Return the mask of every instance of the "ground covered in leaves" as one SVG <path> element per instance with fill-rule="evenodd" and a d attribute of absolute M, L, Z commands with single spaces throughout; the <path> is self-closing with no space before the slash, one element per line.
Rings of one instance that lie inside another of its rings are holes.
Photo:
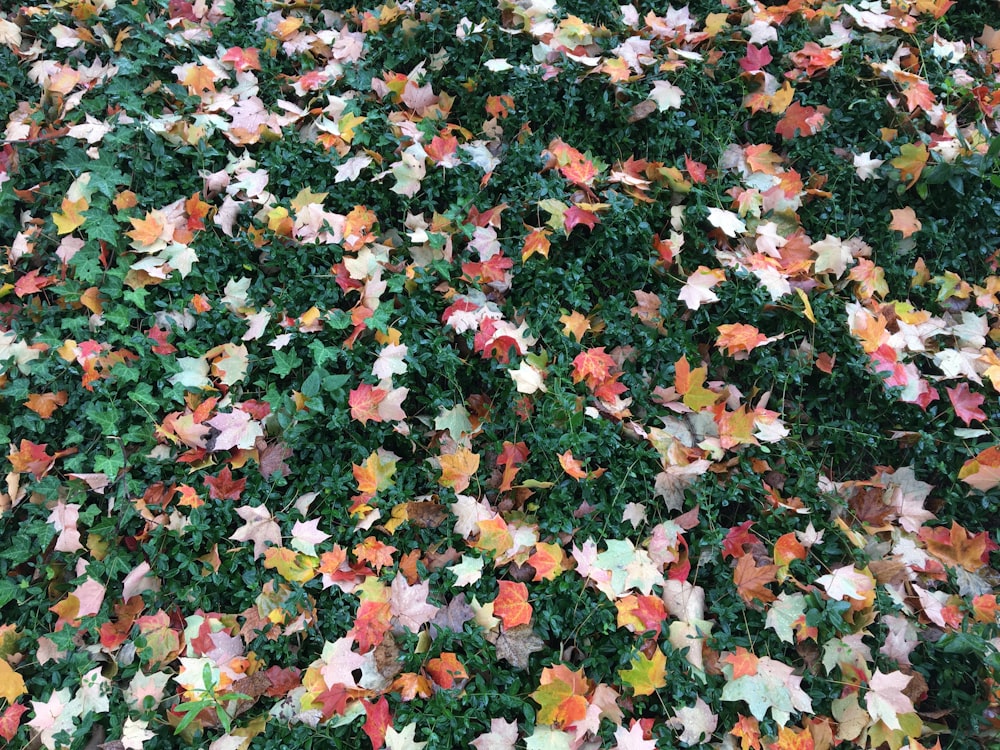
<path fill-rule="evenodd" d="M 10 447 L 0 465 L 0 733 L 16 748 L 326 747 L 626 750 L 685 747 L 795 750 L 995 747 L 1000 727 L 998 608 L 1000 249 L 1000 8 L 993 2 L 934 0 L 618 3 L 601 0 L 421 0 L 346 8 L 334 2 L 68 0 L 28 4 L 0 16 L 0 442 Z"/>

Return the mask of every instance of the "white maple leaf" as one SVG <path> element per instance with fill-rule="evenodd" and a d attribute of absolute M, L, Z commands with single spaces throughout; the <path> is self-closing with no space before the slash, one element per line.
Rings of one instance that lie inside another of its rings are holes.
<path fill-rule="evenodd" d="M 728 236 L 734 238 L 746 231 L 746 225 L 735 212 L 713 207 L 708 208 L 708 221 L 715 227 L 720 229 Z"/>
<path fill-rule="evenodd" d="M 678 87 L 666 81 L 657 81 L 653 83 L 653 88 L 648 97 L 657 104 L 658 111 L 663 111 L 680 108 L 683 95 L 683 91 Z"/>
<path fill-rule="evenodd" d="M 868 712 L 874 721 L 882 720 L 890 729 L 900 730 L 899 714 L 911 713 L 915 711 L 912 701 L 902 692 L 910 682 L 911 677 L 899 671 L 884 674 L 877 669 L 869 681 L 869 689 L 865 699 Z"/>
<path fill-rule="evenodd" d="M 269 542 L 280 547 L 282 542 L 281 529 L 273 519 L 269 511 L 264 505 L 255 507 L 245 506 L 236 509 L 237 514 L 245 521 L 245 525 L 228 537 L 230 539 L 244 542 L 253 540 L 254 545 L 254 559 L 263 555 Z"/>
<path fill-rule="evenodd" d="M 721 269 L 710 269 L 704 266 L 700 266 L 697 270 L 690 275 L 686 283 L 678 295 L 678 299 L 684 301 L 689 309 L 696 310 L 703 304 L 719 301 L 718 296 L 712 291 L 713 287 L 725 280 L 725 272 Z"/>

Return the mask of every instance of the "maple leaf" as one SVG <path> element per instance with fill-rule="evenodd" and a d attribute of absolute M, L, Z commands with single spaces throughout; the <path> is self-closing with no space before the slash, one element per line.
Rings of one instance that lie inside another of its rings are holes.
<path fill-rule="evenodd" d="M 711 290 L 716 286 L 726 280 L 725 271 L 721 269 L 710 269 L 704 266 L 699 266 L 689 277 L 678 295 L 678 299 L 684 302 L 690 310 L 698 310 L 702 304 L 717 302 L 720 298 Z"/>
<path fill-rule="evenodd" d="M 0 658 L 0 696 L 7 700 L 8 704 L 13 704 L 19 697 L 27 692 L 27 689 L 23 679 L 9 664 L 5 659 Z"/>
<path fill-rule="evenodd" d="M 717 326 L 719 335 L 716 341 L 716 347 L 720 349 L 726 349 L 728 354 L 736 359 L 745 358 L 747 353 L 760 346 L 764 345 L 772 340 L 765 336 L 755 327 L 747 324 L 739 323 L 735 324 L 725 324 Z"/>
<path fill-rule="evenodd" d="M 746 225 L 739 217 L 736 213 L 714 207 L 708 207 L 708 220 L 711 225 L 719 229 L 727 236 L 734 238 L 746 231 Z M 697 270 L 701 271 L 703 267 L 701 267 Z"/>
<path fill-rule="evenodd" d="M 315 577 L 317 566 L 319 562 L 317 558 L 283 547 L 269 547 L 264 552 L 264 568 L 269 569 L 274 569 L 286 580 L 293 582 L 305 583 Z"/>
<path fill-rule="evenodd" d="M 58 278 L 50 276 L 41 276 L 39 269 L 33 269 L 19 278 L 14 285 L 14 289 L 15 293 L 18 298 L 23 298 L 28 295 L 36 293 L 47 287 L 57 283 Z"/>
<path fill-rule="evenodd" d="M 564 215 L 564 229 L 568 235 L 578 225 L 586 226 L 591 232 L 595 226 L 601 222 L 598 214 L 579 205 L 573 205 L 565 210 Z"/>
<path fill-rule="evenodd" d="M 781 726 L 778 730 L 778 734 L 775 742 L 768 745 L 766 750 L 814 750 L 815 746 L 811 732 L 807 729 L 803 729 L 799 731 L 789 727 Z"/>
<path fill-rule="evenodd" d="M 899 671 L 886 674 L 877 669 L 870 679 L 865 699 L 866 706 L 869 714 L 875 722 L 881 720 L 891 729 L 900 730 L 901 726 L 899 720 L 899 715 L 915 712 L 912 701 L 902 692 L 910 682 L 912 677 Z"/>
<path fill-rule="evenodd" d="M 568 450 L 558 456 L 560 465 L 569 476 L 577 480 L 596 478 L 600 476 L 606 471 L 603 467 L 590 472 L 584 470 L 581 462 L 574 458 L 571 451 Z"/>
<path fill-rule="evenodd" d="M 559 322 L 563 324 L 563 334 L 582 342 L 583 335 L 591 329 L 590 319 L 573 310 L 570 314 L 564 314 L 559 318 Z"/>
<path fill-rule="evenodd" d="M 825 587 L 828 596 L 835 600 L 849 599 L 853 600 L 852 606 L 861 609 L 869 606 L 874 600 L 875 581 L 867 569 L 859 571 L 852 564 L 836 569 L 829 574 L 816 578 L 816 584 Z"/>
<path fill-rule="evenodd" d="M 480 463 L 480 455 L 466 448 L 462 447 L 453 453 L 441 455 L 439 459 L 442 473 L 438 481 L 443 486 L 452 488 L 457 493 L 461 493 L 469 486 L 472 476 L 478 471 Z"/>
<path fill-rule="evenodd" d="M 383 418 L 379 411 L 379 405 L 386 399 L 389 394 L 386 390 L 363 382 L 359 387 L 351 390 L 349 396 L 349 404 L 351 408 L 351 418 L 365 424 L 369 421 L 382 422 Z"/>
<path fill-rule="evenodd" d="M 630 668 L 626 670 L 620 670 L 619 675 L 623 682 L 632 687 L 636 696 L 650 695 L 656 690 L 666 685 L 666 655 L 658 646 L 654 651 L 652 658 L 648 658 L 641 652 L 632 659 Z"/>
<path fill-rule="evenodd" d="M 718 724 L 718 717 L 699 695 L 693 706 L 680 708 L 675 710 L 675 717 L 666 722 L 674 729 L 681 730 L 680 741 L 689 745 L 694 745 L 711 738 Z"/>
<path fill-rule="evenodd" d="M 427 744 L 427 742 L 415 742 L 415 735 L 416 723 L 412 723 L 404 727 L 402 731 L 398 732 L 391 726 L 387 727 L 385 735 L 385 745 L 387 750 L 422 750 Z"/>
<path fill-rule="evenodd" d="M 889 163 L 899 171 L 901 180 L 908 181 L 906 189 L 911 188 L 917 181 L 929 158 L 929 151 L 925 145 L 908 143 L 901 146 L 899 155 Z"/>
<path fill-rule="evenodd" d="M 769 710 L 778 725 L 787 724 L 791 711 L 812 712 L 811 698 L 800 688 L 802 678 L 794 675 L 794 671 L 790 666 L 769 657 L 760 657 L 757 662 L 757 672 L 753 675 L 745 675 L 732 679 L 732 667 L 724 664 L 723 669 L 729 679 L 724 687 L 721 698 L 724 701 L 745 701 L 749 706 L 753 715 L 758 721 L 763 720 Z"/>
<path fill-rule="evenodd" d="M 540 707 L 535 720 L 540 724 L 551 725 L 561 728 L 568 728 L 585 718 L 588 704 L 586 697 L 593 685 L 582 669 L 574 672 L 563 665 L 556 666 L 543 668 L 540 680 L 540 685 L 530 696 Z"/>
<path fill-rule="evenodd" d="M 946 388 L 949 399 L 958 417 L 968 426 L 974 421 L 986 422 L 988 416 L 980 408 L 985 401 L 985 397 L 981 394 L 971 392 L 967 382 L 961 382 L 954 388 Z"/>
<path fill-rule="evenodd" d="M 259 50 L 255 48 L 250 48 L 230 47 L 220 59 L 220 62 L 226 62 L 231 63 L 237 72 L 243 72 L 247 70 L 261 70 L 259 58 Z"/>
<path fill-rule="evenodd" d="M 519 670 L 528 670 L 530 654 L 540 651 L 544 648 L 544 641 L 527 625 L 522 625 L 509 629 L 505 629 L 499 633 L 492 632 L 487 634 L 487 639 L 494 644 L 498 659 L 506 661 Z"/>
<path fill-rule="evenodd" d="M 386 697 L 382 695 L 376 703 L 372 703 L 367 700 L 361 700 L 367 717 L 363 726 L 363 730 L 371 742 L 373 750 L 379 750 L 383 747 L 387 730 L 391 727 L 392 719 Z"/>
<path fill-rule="evenodd" d="M 789 140 L 799 135 L 804 137 L 813 135 L 819 131 L 825 122 L 825 117 L 831 112 L 827 106 L 814 107 L 801 105 L 797 102 L 793 102 L 788 108 L 775 127 L 775 132 L 785 140 Z"/>
<path fill-rule="evenodd" d="M 490 731 L 479 735 L 470 744 L 478 750 L 514 750 L 518 736 L 517 723 L 503 719 L 492 718 L 490 724 Z"/>
<path fill-rule="evenodd" d="M 203 478 L 203 482 L 209 489 L 209 498 L 219 500 L 239 500 L 246 485 L 246 478 L 242 478 L 238 480 L 234 480 L 228 465 L 222 469 L 218 475 L 214 477 L 210 476 Z"/>
<path fill-rule="evenodd" d="M 632 725 L 627 731 L 623 725 L 616 728 L 614 736 L 616 744 L 613 750 L 656 750 L 657 744 L 654 739 L 645 740 L 645 734 L 642 723 L 638 721 L 633 721 Z"/>
<path fill-rule="evenodd" d="M 429 660 L 425 666 L 427 672 L 437 685 L 445 689 L 449 689 L 455 686 L 456 681 L 468 679 L 469 675 L 464 667 L 453 652 L 442 652 L 440 657 Z"/>
<path fill-rule="evenodd" d="M 263 437 L 263 427 L 246 412 L 237 408 L 229 412 L 220 412 L 206 423 L 219 432 L 210 443 L 209 451 L 229 450 L 233 448 L 248 449 L 253 448 L 257 439 Z"/>
<path fill-rule="evenodd" d="M 986 531 L 971 535 L 962 525 L 954 520 L 949 530 L 943 527 L 930 528 L 924 527 L 920 529 L 919 536 L 926 546 L 928 551 L 949 565 L 959 565 L 969 572 L 976 572 L 989 562 L 989 552 L 996 550 L 997 546 Z"/>
<path fill-rule="evenodd" d="M 744 57 L 738 60 L 740 67 L 747 73 L 755 73 L 766 67 L 773 59 L 772 55 L 769 49 L 766 45 L 759 48 L 748 42 Z"/>
<path fill-rule="evenodd" d="M 658 111 L 662 112 L 667 110 L 680 108 L 684 93 L 683 90 L 672 84 L 667 81 L 655 81 L 648 98 L 655 103 Z"/>
<path fill-rule="evenodd" d="M 60 391 L 58 392 L 49 392 L 38 394 L 29 394 L 25 406 L 36 413 L 43 419 L 47 419 L 51 417 L 55 410 L 66 404 L 68 395 L 66 391 Z"/>
<path fill-rule="evenodd" d="M 904 238 L 908 238 L 921 230 L 922 226 L 913 209 L 909 206 L 899 209 L 891 209 L 892 219 L 889 228 L 900 232 Z"/>
<path fill-rule="evenodd" d="M 68 197 L 63 197 L 61 204 L 61 212 L 52 213 L 52 218 L 57 230 L 57 234 L 61 236 L 72 233 L 74 231 L 85 223 L 85 218 L 81 214 L 89 208 L 89 203 L 85 197 L 81 197 L 73 201 Z"/>
<path fill-rule="evenodd" d="M 964 463 L 958 474 L 958 478 L 980 491 L 986 492 L 1000 484 L 1000 446 L 993 446 L 982 451 L 978 455 Z"/>
<path fill-rule="evenodd" d="M 734 572 L 734 579 L 739 595 L 747 604 L 751 604 L 755 599 L 765 604 L 774 601 L 776 597 L 766 586 L 776 580 L 777 565 L 757 565 L 752 555 L 747 554 L 740 557 Z"/>
<path fill-rule="evenodd" d="M 578 383 L 585 379 L 587 384 L 592 390 L 610 377 L 610 371 L 615 365 L 614 359 L 606 353 L 604 347 L 595 347 L 587 350 L 576 356 L 572 362 L 573 366 L 572 377 L 574 383 Z"/>
<path fill-rule="evenodd" d="M 29 710 L 28 707 L 20 704 L 13 703 L 7 706 L 0 718 L 0 736 L 10 742 L 12 741 L 19 728 L 21 717 Z"/>
<path fill-rule="evenodd" d="M 540 542 L 535 545 L 535 552 L 526 560 L 535 570 L 532 581 L 553 580 L 565 570 L 565 553 L 562 547 L 557 544 Z"/>
<path fill-rule="evenodd" d="M 440 608 L 427 602 L 427 598 L 429 591 L 429 584 L 426 580 L 412 586 L 408 584 L 404 576 L 398 574 L 391 583 L 390 610 L 402 626 L 415 633 L 426 623 L 432 620 L 438 612 Z"/>
<path fill-rule="evenodd" d="M 272 519 L 270 512 L 265 505 L 255 507 L 247 506 L 237 508 L 236 512 L 246 524 L 227 538 L 242 542 L 253 541 L 254 545 L 254 559 L 264 555 L 269 542 L 277 546 L 281 546 L 282 538 L 280 526 Z"/>
<path fill-rule="evenodd" d="M 684 404 L 693 410 L 698 411 L 713 405 L 719 398 L 717 394 L 703 387 L 707 374 L 707 367 L 702 367 L 692 370 L 686 358 L 682 356 L 675 364 L 675 390 L 682 395 Z"/>
<path fill-rule="evenodd" d="M 493 614 L 501 619 L 506 629 L 529 624 L 533 613 L 532 607 L 528 601 L 528 591 L 526 585 L 518 582 L 499 581 L 500 592 L 493 603 Z"/>
<path fill-rule="evenodd" d="M 741 750 L 761 750 L 759 723 L 756 718 L 739 715 L 739 719 L 736 723 L 729 731 L 730 734 L 740 739 L 741 746 Z"/>

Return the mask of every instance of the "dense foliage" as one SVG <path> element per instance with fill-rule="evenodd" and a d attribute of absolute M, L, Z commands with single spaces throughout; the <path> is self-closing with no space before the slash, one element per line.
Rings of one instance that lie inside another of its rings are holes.
<path fill-rule="evenodd" d="M 1000 731 L 998 606 L 1000 251 L 1000 8 L 989 0 L 691 1 L 686 7 L 596 0 L 417 0 L 346 8 L 334 2 L 70 0 L 25 5 L 0 16 L 0 442 L 10 447 L 0 472 L 0 730 L 12 748 L 249 748 L 711 748 L 770 750 L 995 747 Z"/>

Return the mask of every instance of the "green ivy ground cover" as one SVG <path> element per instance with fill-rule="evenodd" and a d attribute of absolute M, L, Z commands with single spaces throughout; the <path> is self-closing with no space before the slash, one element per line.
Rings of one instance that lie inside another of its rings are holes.
<path fill-rule="evenodd" d="M 1000 730 L 998 607 L 1000 251 L 1000 7 L 995 2 L 935 0 L 644 3 L 463 0 L 346 7 L 332 2 L 66 0 L 7 8 L 0 18 L 0 443 L 9 446 L 0 474 L 0 736 L 13 748 L 461 748 L 705 748 L 772 750 L 996 747 Z"/>

